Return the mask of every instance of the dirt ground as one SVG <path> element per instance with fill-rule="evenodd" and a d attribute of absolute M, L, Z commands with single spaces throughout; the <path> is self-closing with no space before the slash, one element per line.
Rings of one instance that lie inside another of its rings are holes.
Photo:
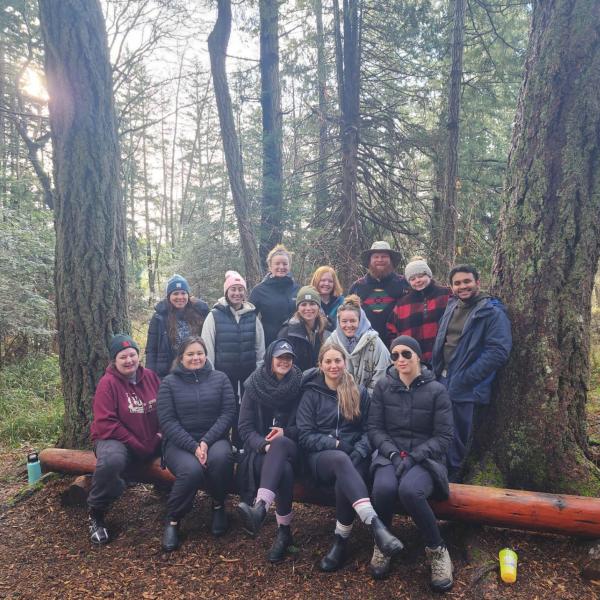
<path fill-rule="evenodd" d="M 209 534 L 210 502 L 200 494 L 194 510 L 182 523 L 182 547 L 169 555 L 160 550 L 165 495 L 144 484 L 129 488 L 110 513 L 107 524 L 114 538 L 109 545 L 97 549 L 88 542 L 85 508 L 62 506 L 61 497 L 71 478 L 56 479 L 12 507 L 6 503 L 24 485 L 25 474 L 20 453 L 0 454 L 0 598 L 14 599 L 87 598 L 157 599 L 161 598 L 250 599 L 266 597 L 276 599 L 424 599 L 438 597 L 429 590 L 423 547 L 413 523 L 403 517 L 396 517 L 393 530 L 406 544 L 404 555 L 394 562 L 390 579 L 380 582 L 371 581 L 367 569 L 373 545 L 367 529 L 359 524 L 352 535 L 349 562 L 338 574 L 322 574 L 315 565 L 330 544 L 334 520 L 333 509 L 297 504 L 293 529 L 298 553 L 275 567 L 263 559 L 275 533 L 275 522 L 271 516 L 257 539 L 249 539 L 242 531 L 234 511 L 235 496 L 230 499 L 231 528 L 225 536 L 216 540 Z M 588 582 L 580 576 L 580 561 L 586 557 L 590 542 L 550 535 L 541 535 L 483 527 L 471 528 L 445 522 L 442 527 L 455 567 L 455 586 L 446 599 L 600 599 L 600 582 Z M 508 545 L 519 554 L 518 579 L 514 585 L 506 585 L 499 579 L 496 559 L 498 551 Z"/>

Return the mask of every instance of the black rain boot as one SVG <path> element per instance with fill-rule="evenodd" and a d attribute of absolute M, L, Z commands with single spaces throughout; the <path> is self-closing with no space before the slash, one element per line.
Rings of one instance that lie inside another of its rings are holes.
<path fill-rule="evenodd" d="M 104 521 L 105 515 L 104 511 L 97 509 L 90 509 L 89 514 L 89 530 L 91 542 L 96 545 L 102 545 L 109 542 L 109 535 Z"/>
<path fill-rule="evenodd" d="M 293 540 L 291 530 L 289 525 L 279 525 L 276 538 L 269 551 L 267 558 L 270 563 L 277 563 L 283 561 L 288 552 L 288 548 L 293 545 Z"/>
<path fill-rule="evenodd" d="M 324 572 L 333 572 L 338 570 L 343 566 L 346 556 L 346 552 L 347 538 L 344 538 L 337 534 L 335 534 L 333 544 L 328 553 L 323 557 L 319 563 L 320 570 Z"/>
<path fill-rule="evenodd" d="M 267 512 L 265 502 L 260 500 L 251 507 L 244 502 L 240 502 L 237 507 L 244 529 L 250 536 L 255 537 L 258 533 L 266 517 Z"/>
<path fill-rule="evenodd" d="M 165 526 L 162 539 L 162 546 L 163 550 L 167 552 L 171 552 L 175 550 L 179 547 L 179 537 L 178 532 L 179 526 L 179 522 L 176 522 L 169 519 L 166 523 Z"/>
<path fill-rule="evenodd" d="M 220 505 L 213 504 L 212 515 L 211 532 L 214 537 L 219 537 L 225 534 L 229 528 L 229 524 L 226 512 L 224 503 Z"/>
<path fill-rule="evenodd" d="M 375 543 L 377 546 L 385 556 L 390 557 L 394 556 L 401 552 L 404 547 L 401 541 L 392 535 L 384 524 L 378 517 L 373 517 L 371 524 L 371 528 Z"/>

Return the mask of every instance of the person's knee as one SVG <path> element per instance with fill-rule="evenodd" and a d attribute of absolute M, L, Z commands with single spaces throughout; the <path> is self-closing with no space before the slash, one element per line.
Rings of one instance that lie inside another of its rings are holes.
<path fill-rule="evenodd" d="M 270 442 L 271 447 L 270 451 L 275 450 L 284 453 L 288 456 L 290 456 L 296 452 L 296 445 L 294 441 L 284 436 L 281 436 Z"/>
<path fill-rule="evenodd" d="M 111 473 L 118 477 L 125 469 L 127 465 L 127 454 L 122 452 L 108 452 L 101 455 L 98 460 L 96 466 L 96 471 L 105 474 Z"/>
<path fill-rule="evenodd" d="M 424 490 L 419 487 L 414 485 L 414 483 L 410 483 L 405 479 L 403 479 L 398 486 L 398 497 L 404 506 L 411 505 L 421 501 L 426 500 Z"/>
<path fill-rule="evenodd" d="M 208 462 L 209 468 L 215 468 L 219 470 L 224 469 L 233 464 L 233 454 L 231 446 L 227 440 L 219 440 L 208 449 Z"/>
<path fill-rule="evenodd" d="M 398 492 L 397 483 L 394 476 L 394 480 L 390 479 L 376 479 L 372 489 L 372 494 L 374 502 L 380 504 L 390 503 L 394 501 Z"/>

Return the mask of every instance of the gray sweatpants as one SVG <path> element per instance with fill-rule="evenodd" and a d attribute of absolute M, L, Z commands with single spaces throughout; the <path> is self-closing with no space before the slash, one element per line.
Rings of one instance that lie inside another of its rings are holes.
<path fill-rule="evenodd" d="M 97 460 L 95 471 L 93 475 L 91 489 L 87 499 L 89 509 L 106 511 L 112 502 L 119 498 L 127 486 L 121 476 L 126 469 L 134 460 L 134 454 L 120 441 L 108 439 L 110 440 L 97 440 L 95 448 L 95 452 Z"/>

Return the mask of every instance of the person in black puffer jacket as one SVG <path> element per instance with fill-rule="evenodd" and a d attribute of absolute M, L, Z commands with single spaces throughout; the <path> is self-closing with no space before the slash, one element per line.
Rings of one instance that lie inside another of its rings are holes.
<path fill-rule="evenodd" d="M 277 334 L 284 322 L 294 313 L 296 296 L 300 286 L 295 282 L 290 271 L 291 265 L 291 254 L 283 245 L 279 244 L 268 253 L 267 264 L 269 271 L 262 281 L 252 289 L 249 300 L 255 307 L 261 319 L 265 336 L 265 346 L 269 345 L 273 340 L 279 337 Z"/>
<path fill-rule="evenodd" d="M 377 383 L 372 398 L 368 422 L 369 439 L 377 451 L 372 466 L 374 480 L 372 492 L 373 502 L 384 523 L 390 525 L 397 498 L 425 536 L 426 552 L 431 562 L 431 584 L 436 591 L 448 591 L 452 586 L 452 567 L 448 551 L 441 537 L 435 516 L 427 500 L 431 496 L 441 499 L 447 498 L 449 493 L 448 476 L 445 461 L 446 453 L 453 439 L 453 421 L 451 404 L 447 391 L 420 362 L 422 354 L 419 343 L 410 336 L 399 336 L 391 344 L 392 366 L 388 368 L 385 378 Z M 384 578 L 389 572 L 389 560 L 375 549 L 370 567 L 373 578 Z"/>
<path fill-rule="evenodd" d="M 167 282 L 166 298 L 155 305 L 155 313 L 150 321 L 145 351 L 146 361 L 146 366 L 155 372 L 161 379 L 169 374 L 177 352 L 178 345 L 186 338 L 193 335 L 200 335 L 204 320 L 209 311 L 208 305 L 203 301 L 190 295 L 190 289 L 187 280 L 180 275 L 175 275 Z"/>
<path fill-rule="evenodd" d="M 370 525 L 376 543 L 384 555 L 391 556 L 400 552 L 404 546 L 399 540 L 391 535 L 377 515 L 370 501 L 364 478 L 370 462 L 371 450 L 366 431 L 367 418 L 369 407 L 369 396 L 364 388 L 359 389 L 347 369 L 345 353 L 338 344 L 329 344 L 321 349 L 318 360 L 319 368 L 309 370 L 304 373 L 302 385 L 302 396 L 297 413 L 298 434 L 300 446 L 308 455 L 308 465 L 312 477 L 318 485 L 335 485 L 336 509 L 337 519 L 333 546 L 319 564 L 321 571 L 331 572 L 339 569 L 344 563 L 347 541 L 351 533 L 355 512 L 365 524 Z"/>
<path fill-rule="evenodd" d="M 208 490 L 213 499 L 213 517 L 211 531 L 216 536 L 224 534 L 227 529 L 227 520 L 225 512 L 225 497 L 232 484 L 233 472 L 233 454 L 228 435 L 236 413 L 231 383 L 225 374 L 214 369 L 206 357 L 206 347 L 201 337 L 188 337 L 181 343 L 173 372 L 162 381 L 158 396 L 158 414 L 160 426 L 166 442 L 164 452 L 166 465 L 176 478 L 167 502 L 167 518 L 162 545 L 167 552 L 178 548 L 178 527 L 180 519 L 191 509 L 198 488 Z"/>
<path fill-rule="evenodd" d="M 284 559 L 289 547 L 293 545 L 291 532 L 294 465 L 297 455 L 295 415 L 300 395 L 302 372 L 293 363 L 295 356 L 292 348 L 287 340 L 277 339 L 267 348 L 264 365 L 256 370 L 247 380 L 240 410 L 239 433 L 244 443 L 244 459 L 238 468 L 238 481 L 242 501 L 238 508 L 245 529 L 253 536 L 257 534 L 273 501 L 276 503 L 277 537 L 268 554 L 268 561 L 275 563 Z"/>
<path fill-rule="evenodd" d="M 295 364 L 303 371 L 316 367 L 319 354 L 321 347 L 331 334 L 328 330 L 329 322 L 327 318 L 321 310 L 321 299 L 319 294 L 312 286 L 304 286 L 298 292 L 296 300 L 297 311 L 284 325 L 278 334 L 278 338 L 286 338 L 292 346 L 296 355 Z"/>

